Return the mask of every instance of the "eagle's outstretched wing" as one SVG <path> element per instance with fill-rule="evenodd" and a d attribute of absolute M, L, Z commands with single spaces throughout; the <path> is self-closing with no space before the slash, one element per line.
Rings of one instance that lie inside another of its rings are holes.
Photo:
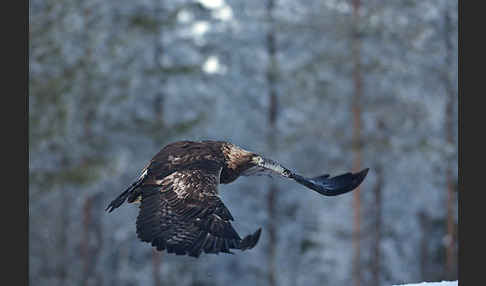
<path fill-rule="evenodd" d="M 214 161 L 209 161 L 204 164 L 198 165 L 206 167 L 187 168 L 176 171 L 158 180 L 155 176 L 152 180 L 145 180 L 140 187 L 141 193 L 141 201 L 140 210 L 136 223 L 138 237 L 143 241 L 150 243 L 159 250 L 166 250 L 170 253 L 198 257 L 203 251 L 207 253 L 231 253 L 230 249 L 238 249 L 243 250 L 253 248 L 258 241 L 262 229 L 242 239 L 234 229 L 230 222 L 234 218 L 218 196 L 217 188 L 219 184 L 220 166 L 215 166 Z"/>
<path fill-rule="evenodd" d="M 356 173 L 348 172 L 331 178 L 329 174 L 326 174 L 310 178 L 302 176 L 291 171 L 277 162 L 260 156 L 257 156 L 252 163 L 255 165 L 247 170 L 241 174 L 246 176 L 257 175 L 277 175 L 292 179 L 298 183 L 319 193 L 326 196 L 335 196 L 349 192 L 357 188 L 365 178 L 369 170 L 368 168 Z"/>

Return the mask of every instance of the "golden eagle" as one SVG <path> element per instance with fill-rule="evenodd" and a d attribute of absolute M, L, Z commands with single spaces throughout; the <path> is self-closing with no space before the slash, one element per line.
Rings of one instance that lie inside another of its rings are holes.
<path fill-rule="evenodd" d="M 334 196 L 348 192 L 356 188 L 364 179 L 367 174 L 368 168 L 356 173 L 346 173 L 332 178 L 327 174 L 312 178 L 307 178 L 293 172 L 276 162 L 227 142 L 219 141 L 179 141 L 166 146 L 154 156 L 136 181 L 108 205 L 106 209 L 110 212 L 122 205 L 126 199 L 128 203 L 140 202 L 140 210 L 136 222 L 137 235 L 142 241 L 150 243 L 160 251 L 165 250 L 169 253 L 199 257 L 201 253 L 232 253 L 231 249 L 245 250 L 253 248 L 259 240 L 261 228 L 242 239 L 231 224 L 233 217 L 218 195 L 218 185 L 231 183 L 241 175 L 246 176 L 263 174 L 278 175 L 291 179 L 323 195 Z"/>

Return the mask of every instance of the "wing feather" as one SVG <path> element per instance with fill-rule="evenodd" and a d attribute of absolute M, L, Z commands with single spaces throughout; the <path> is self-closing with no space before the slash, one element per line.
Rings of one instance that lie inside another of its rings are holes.
<path fill-rule="evenodd" d="M 137 235 L 143 241 L 151 243 L 158 250 L 162 250 L 179 255 L 186 255 L 197 257 L 203 252 L 208 253 L 231 253 L 229 249 L 238 249 L 243 250 L 254 247 L 258 241 L 260 234 L 260 230 L 241 239 L 231 223 L 233 217 L 218 195 L 219 178 L 222 166 L 214 162 L 214 161 L 189 165 L 180 169 L 159 180 L 155 177 L 151 180 L 147 180 L 140 189 L 142 197 L 139 214 L 137 218 Z"/>

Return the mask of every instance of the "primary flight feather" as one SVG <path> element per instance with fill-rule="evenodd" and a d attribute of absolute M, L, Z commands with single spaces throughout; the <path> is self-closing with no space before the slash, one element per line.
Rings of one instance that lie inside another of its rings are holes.
<path fill-rule="evenodd" d="M 140 177 L 107 206 L 106 210 L 110 212 L 122 205 L 125 201 L 129 203 L 140 202 L 140 210 L 136 222 L 137 237 L 141 240 L 149 243 L 160 251 L 165 250 L 169 253 L 199 257 L 201 253 L 231 253 L 232 249 L 244 250 L 253 248 L 258 242 L 261 232 L 261 228 L 253 233 L 241 238 L 232 225 L 233 217 L 218 195 L 218 185 L 231 183 L 239 177 L 265 174 L 282 176 L 293 180 L 323 195 L 334 196 L 351 191 L 361 184 L 367 174 L 368 168 L 356 173 L 347 173 L 334 177 L 323 175 L 311 178 L 304 177 L 293 172 L 274 161 L 252 152 L 243 149 L 229 142 L 217 141 L 179 141 L 165 146 L 149 163 L 142 171 Z"/>

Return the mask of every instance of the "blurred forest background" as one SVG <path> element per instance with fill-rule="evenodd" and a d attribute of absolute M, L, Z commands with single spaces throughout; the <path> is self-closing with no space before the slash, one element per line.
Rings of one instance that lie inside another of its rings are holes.
<path fill-rule="evenodd" d="M 171 0 L 106 1 L 98 0 L 30 0 L 29 72 L 29 277 L 31 285 L 234 285 L 345 285 L 362 286 L 424 281 L 457 280 L 458 174 L 458 2 L 450 0 L 403 1 L 357 0 Z M 126 205 L 111 214 L 103 212 L 108 203 L 131 183 L 151 157 L 167 143 L 179 140 L 226 140 L 274 159 L 306 175 L 335 174 L 370 167 L 370 173 L 358 191 L 332 198 L 323 197 L 291 181 L 265 178 L 241 178 L 232 184 L 219 186 L 223 200 L 235 217 L 234 227 L 243 235 L 263 225 L 261 241 L 253 250 L 235 255 L 204 255 L 198 259 L 158 253 L 135 237 L 136 205 Z"/>

